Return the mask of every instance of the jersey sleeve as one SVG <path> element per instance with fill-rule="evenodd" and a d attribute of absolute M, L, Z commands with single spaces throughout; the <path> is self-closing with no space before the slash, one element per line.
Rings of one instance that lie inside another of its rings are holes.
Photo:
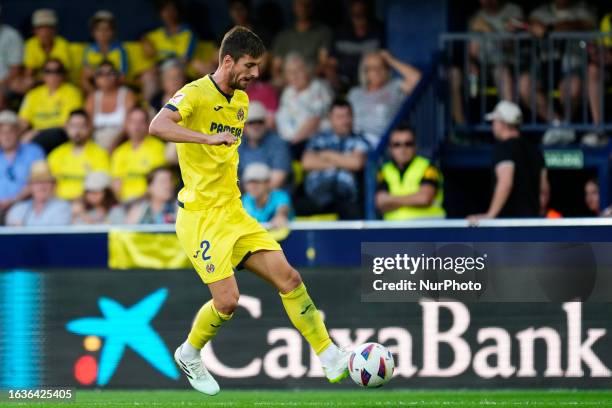
<path fill-rule="evenodd" d="M 197 105 L 198 101 L 197 96 L 197 86 L 190 84 L 181 89 L 166 103 L 165 108 L 175 111 L 179 112 L 182 120 L 189 118 L 195 109 Z"/>

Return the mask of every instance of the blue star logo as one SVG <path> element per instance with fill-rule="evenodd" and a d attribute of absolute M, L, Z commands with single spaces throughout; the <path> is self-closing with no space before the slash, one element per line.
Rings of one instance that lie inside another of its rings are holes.
<path fill-rule="evenodd" d="M 66 326 L 68 331 L 81 335 L 92 335 L 99 336 L 105 339 L 100 358 L 97 385 L 104 386 L 109 382 L 119 364 L 127 345 L 161 373 L 173 379 L 179 379 L 179 373 L 167 348 L 161 338 L 151 326 L 150 322 L 158 312 L 169 293 L 166 288 L 162 288 L 150 294 L 129 309 L 112 299 L 103 297 L 98 300 L 99 307 L 104 317 L 87 317 L 70 321 Z"/>

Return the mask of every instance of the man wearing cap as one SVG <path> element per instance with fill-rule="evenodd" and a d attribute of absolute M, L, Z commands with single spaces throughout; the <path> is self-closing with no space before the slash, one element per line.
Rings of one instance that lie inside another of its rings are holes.
<path fill-rule="evenodd" d="M 38 145 L 29 143 L 20 143 L 18 124 L 18 117 L 13 111 L 5 110 L 0 113 L 0 219 L 2 215 L 13 203 L 26 198 L 29 194 L 29 190 L 27 184 L 30 173 L 30 169 L 33 163 L 40 160 L 44 160 L 45 156 L 44 152 Z"/>
<path fill-rule="evenodd" d="M 23 64 L 26 69 L 26 75 L 32 79 L 34 75 L 45 63 L 48 59 L 53 58 L 60 60 L 67 71 L 72 70 L 72 62 L 69 47 L 69 42 L 64 38 L 57 34 L 57 16 L 54 10 L 50 9 L 39 9 L 34 12 L 32 18 L 32 24 L 34 36 L 27 40 L 25 46 Z"/>
<path fill-rule="evenodd" d="M 260 223 L 269 222 L 273 228 L 277 228 L 285 226 L 288 222 L 291 211 L 291 200 L 289 196 L 285 191 L 272 188 L 271 183 L 272 171 L 266 164 L 260 163 L 253 163 L 246 167 L 242 180 L 246 193 L 242 197 L 243 206 L 247 212 Z"/>
<path fill-rule="evenodd" d="M 483 214 L 472 215 L 467 218 L 472 222 L 476 222 L 481 219 L 486 219 L 502 217 L 538 217 L 540 213 L 540 195 L 543 189 L 549 188 L 544 158 L 536 145 L 521 137 L 519 128 L 522 121 L 522 114 L 520 108 L 514 103 L 507 101 L 500 101 L 492 112 L 486 115 L 485 119 L 492 122 L 492 129 L 497 142 L 493 150 L 493 161 L 495 185 L 492 199 L 487 212 Z"/>
<path fill-rule="evenodd" d="M 253 101 L 249 103 L 248 117 L 244 129 L 245 141 L 239 146 L 238 150 L 240 159 L 239 164 L 239 177 L 242 177 L 244 171 L 251 163 L 262 163 L 267 165 L 271 170 L 271 174 L 270 183 L 272 188 L 276 189 L 285 187 L 288 175 L 291 169 L 291 158 L 289 148 L 286 142 L 281 139 L 278 135 L 270 130 L 266 122 L 267 112 L 266 108 L 259 101 Z"/>
<path fill-rule="evenodd" d="M 19 202 L 12 206 L 7 215 L 6 220 L 6 225 L 11 226 L 41 226 L 64 225 L 70 224 L 71 218 L 71 209 L 68 202 L 55 198 L 55 180 L 50 171 L 49 167 L 45 161 L 37 161 L 32 166 L 29 181 L 29 187 L 31 191 L 32 198 L 28 200 Z"/>

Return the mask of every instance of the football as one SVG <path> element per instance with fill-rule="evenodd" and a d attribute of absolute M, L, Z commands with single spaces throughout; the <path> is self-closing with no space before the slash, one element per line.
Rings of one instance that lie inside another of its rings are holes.
<path fill-rule="evenodd" d="M 369 342 L 358 346 L 351 354 L 349 358 L 349 372 L 352 379 L 355 383 L 363 387 L 373 388 L 380 387 L 387 383 L 392 377 L 395 365 L 392 354 L 381 344 Z"/>

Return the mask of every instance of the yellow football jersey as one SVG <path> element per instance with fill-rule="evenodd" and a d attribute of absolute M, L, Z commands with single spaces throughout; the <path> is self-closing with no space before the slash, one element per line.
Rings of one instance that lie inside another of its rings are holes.
<path fill-rule="evenodd" d="M 228 131 L 235 135 L 239 140 L 231 146 L 223 145 L 216 146 L 187 143 L 177 143 L 177 150 L 184 186 L 178 195 L 179 205 L 188 210 L 200 210 L 223 205 L 240 198 L 237 173 L 238 163 L 238 147 L 241 141 L 244 125 L 248 112 L 248 97 L 245 91 L 237 90 L 231 95 L 224 94 L 210 74 L 186 85 L 175 94 L 164 107 L 179 112 L 182 118 L 179 125 L 204 134 L 213 134 Z"/>
<path fill-rule="evenodd" d="M 22 102 L 19 112 L 19 117 L 27 121 L 33 129 L 40 130 L 56 127 L 63 127 L 71 112 L 82 107 L 82 98 L 80 90 L 72 84 L 64 83 L 51 95 L 49 88 L 43 84 L 29 91 Z"/>
<path fill-rule="evenodd" d="M 69 42 L 64 38 L 56 34 L 54 41 L 53 46 L 49 54 L 46 54 L 42 47 L 40 40 L 36 36 L 32 37 L 26 41 L 24 50 L 23 63 L 26 68 L 30 68 L 35 70 L 40 69 L 49 58 L 55 58 L 60 60 L 68 73 L 72 68 L 72 61 L 69 46 Z"/>
<path fill-rule="evenodd" d="M 153 45 L 157 53 L 156 60 L 160 61 L 171 58 L 179 58 L 189 60 L 192 58 L 197 44 L 197 39 L 194 33 L 187 25 L 183 25 L 177 34 L 171 34 L 163 27 L 161 27 L 148 33 L 146 37 Z"/>

